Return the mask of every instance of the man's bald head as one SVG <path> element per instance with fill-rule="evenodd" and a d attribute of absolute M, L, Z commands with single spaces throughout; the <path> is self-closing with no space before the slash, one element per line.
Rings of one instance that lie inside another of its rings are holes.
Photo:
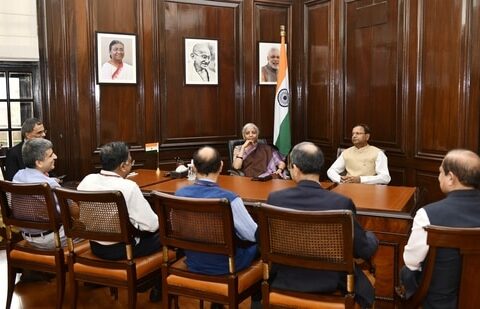
<path fill-rule="evenodd" d="M 442 166 L 444 174 L 446 175 L 450 172 L 456 176 L 461 184 L 468 187 L 480 188 L 480 157 L 474 152 L 469 150 L 461 149 L 455 149 L 448 152 L 443 161 L 441 166 Z"/>
<path fill-rule="evenodd" d="M 205 175 L 220 173 L 222 165 L 221 158 L 219 152 L 214 148 L 209 146 L 205 146 L 196 151 L 193 156 L 194 165 L 197 171 L 197 173 Z"/>
<path fill-rule="evenodd" d="M 324 157 L 321 149 L 314 144 L 310 142 L 303 142 L 296 145 L 292 150 L 290 154 L 290 164 L 293 165 L 293 164 L 304 174 L 316 174 L 320 175 L 321 171 L 324 161 Z"/>

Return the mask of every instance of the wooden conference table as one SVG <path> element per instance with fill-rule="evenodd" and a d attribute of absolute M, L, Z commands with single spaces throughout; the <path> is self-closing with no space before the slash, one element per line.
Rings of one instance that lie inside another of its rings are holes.
<path fill-rule="evenodd" d="M 236 193 L 246 202 L 266 202 L 269 193 L 287 188 L 294 187 L 295 183 L 291 180 L 273 179 L 265 182 L 257 181 L 253 181 L 248 177 L 220 175 L 217 182 L 220 187 Z M 173 179 L 170 181 L 157 183 L 152 185 L 141 187 L 142 191 L 152 191 L 154 190 L 166 193 L 173 193 L 180 188 L 194 183 L 184 178 L 178 179 Z M 322 182 L 322 186 L 326 189 L 328 189 L 334 185 L 332 182 Z"/>
<path fill-rule="evenodd" d="M 330 182 L 321 182 L 323 187 L 351 198 L 357 207 L 357 218 L 365 229 L 374 232 L 380 241 L 380 246 L 373 259 L 376 269 L 376 281 L 375 286 L 377 302 L 376 300 L 376 308 L 394 308 L 394 289 L 398 282 L 398 273 L 403 261 L 403 249 L 407 241 L 411 227 L 413 213 L 416 209 L 415 203 L 417 196 L 417 188 L 377 185 L 353 184 L 342 184 L 336 185 Z M 281 180 L 275 179 L 264 182 L 252 181 L 246 177 L 220 175 L 218 179 L 219 186 L 236 193 L 246 201 L 247 207 L 254 202 L 265 202 L 270 192 L 285 189 L 296 185 L 292 180 Z M 145 193 L 154 190 L 166 193 L 174 193 L 178 188 L 194 183 L 184 178 L 180 179 L 172 179 L 160 175 L 156 177 L 152 176 L 152 171 L 144 170 L 136 170 L 138 175 L 129 179 L 136 181 Z"/>

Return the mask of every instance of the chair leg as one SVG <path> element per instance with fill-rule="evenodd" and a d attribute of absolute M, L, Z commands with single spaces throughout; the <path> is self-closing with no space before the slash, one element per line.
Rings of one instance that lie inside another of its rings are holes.
<path fill-rule="evenodd" d="M 71 309 L 76 309 L 78 294 L 78 283 L 75 279 L 74 276 L 73 271 L 70 271 L 69 274 L 69 280 L 71 299 L 71 303 L 70 305 Z"/>
<path fill-rule="evenodd" d="M 57 309 L 61 309 L 62 308 L 65 291 L 65 272 L 62 271 L 58 271 L 56 276 L 57 292 L 57 300 L 56 307 Z"/>
<path fill-rule="evenodd" d="M 162 308 L 165 309 L 170 309 L 171 307 L 172 298 L 169 296 L 168 291 L 165 284 L 162 284 L 162 304 Z"/>
<path fill-rule="evenodd" d="M 15 286 L 15 281 L 17 273 L 17 269 L 12 267 L 8 266 L 8 289 L 7 294 L 6 309 L 9 309 L 11 305 L 13 294 Z"/>
<path fill-rule="evenodd" d="M 133 309 L 137 308 L 136 307 L 136 302 L 137 294 L 135 289 L 133 288 L 128 288 L 128 308 Z"/>
<path fill-rule="evenodd" d="M 110 296 L 111 296 L 115 299 L 113 300 L 118 300 L 118 288 L 116 287 L 111 287 L 109 288 L 110 292 Z"/>

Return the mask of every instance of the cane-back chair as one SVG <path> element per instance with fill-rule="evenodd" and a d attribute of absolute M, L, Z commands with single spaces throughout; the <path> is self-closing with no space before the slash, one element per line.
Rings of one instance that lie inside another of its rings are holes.
<path fill-rule="evenodd" d="M 61 245 L 59 234 L 61 223 L 52 191 L 47 183 L 28 184 L 24 183 L 13 183 L 9 181 L 0 181 L 0 204 L 3 220 L 6 226 L 7 243 L 6 248 L 8 275 L 8 286 L 6 308 L 10 308 L 15 285 L 16 274 L 26 269 L 56 274 L 56 286 L 57 292 L 56 307 L 61 309 L 64 296 L 66 266 L 64 256 L 64 250 Z M 54 239 L 54 245 L 50 248 L 39 248 L 32 245 L 26 239 L 16 242 L 12 240 L 12 228 L 29 229 L 30 233 L 25 233 L 26 237 L 42 237 L 53 233 Z M 33 233 L 32 230 L 39 230 Z"/>
<path fill-rule="evenodd" d="M 154 192 L 152 196 L 160 223 L 160 236 L 165 251 L 169 246 L 181 249 L 228 256 L 229 266 L 229 273 L 224 275 L 208 275 L 190 272 L 187 268 L 184 258 L 174 263 L 170 263 L 164 254 L 162 269 L 163 308 L 170 308 L 172 298 L 177 300 L 177 296 L 185 296 L 200 299 L 201 308 L 204 300 L 227 305 L 231 308 L 238 308 L 239 303 L 260 289 L 261 278 L 262 278 L 260 261 L 254 261 L 250 267 L 237 272 L 235 266 L 235 255 L 237 243 L 235 236 L 231 207 L 227 199 L 207 199 L 178 197 L 164 193 Z"/>
<path fill-rule="evenodd" d="M 262 295 L 263 308 L 277 307 L 296 308 L 355 308 L 353 241 L 353 220 L 351 211 L 347 210 L 315 211 L 301 211 L 278 207 L 262 203 L 258 210 L 260 236 L 261 258 L 263 262 L 263 272 Z M 271 287 L 269 281 L 272 264 L 306 268 L 307 269 L 346 272 L 347 292 L 343 295 L 340 290 L 335 293 L 305 293 L 275 289 Z"/>
<path fill-rule="evenodd" d="M 69 251 L 68 255 L 69 283 L 71 294 L 71 307 L 76 309 L 78 281 L 94 283 L 115 288 L 126 288 L 128 292 L 128 308 L 135 308 L 137 292 L 145 290 L 152 286 L 160 279 L 161 271 L 162 252 L 143 257 L 133 258 L 133 246 L 137 233 L 129 219 L 127 207 L 121 191 L 80 191 L 62 188 L 56 188 L 55 192 L 60 203 L 62 219 L 67 238 Z M 126 255 L 127 259 L 115 261 L 102 259 L 94 255 L 90 249 L 81 253 L 76 253 L 72 239 L 81 238 L 88 240 L 101 241 L 126 244 Z M 76 205 L 78 209 L 78 216 L 70 212 L 71 205 Z M 168 252 L 169 259 L 175 257 L 175 252 Z"/>
<path fill-rule="evenodd" d="M 480 228 L 458 228 L 429 225 L 424 228 L 427 232 L 427 242 L 429 249 L 423 272 L 422 279 L 417 290 L 413 296 L 407 300 L 401 299 L 402 308 L 420 308 L 429 291 L 433 275 L 435 271 L 435 263 L 439 250 L 447 249 L 457 249 L 461 260 L 461 271 L 458 289 L 457 308 L 463 308 L 470 309 L 480 308 L 480 294 L 478 290 L 478 279 L 475 275 L 480 269 Z"/>

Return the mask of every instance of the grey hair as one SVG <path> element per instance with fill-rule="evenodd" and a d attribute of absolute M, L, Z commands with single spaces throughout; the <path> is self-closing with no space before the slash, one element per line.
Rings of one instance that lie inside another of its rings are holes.
<path fill-rule="evenodd" d="M 247 130 L 247 129 L 251 127 L 255 129 L 257 133 L 257 138 L 259 137 L 260 133 L 259 128 L 253 123 L 248 123 L 244 125 L 242 129 L 242 137 L 245 138 L 245 134 Z"/>
<path fill-rule="evenodd" d="M 53 145 L 51 141 L 41 138 L 33 138 L 25 141 L 22 147 L 22 155 L 25 166 L 29 168 L 36 168 L 36 160 L 43 161 L 45 158 L 47 150 L 52 149 Z"/>

